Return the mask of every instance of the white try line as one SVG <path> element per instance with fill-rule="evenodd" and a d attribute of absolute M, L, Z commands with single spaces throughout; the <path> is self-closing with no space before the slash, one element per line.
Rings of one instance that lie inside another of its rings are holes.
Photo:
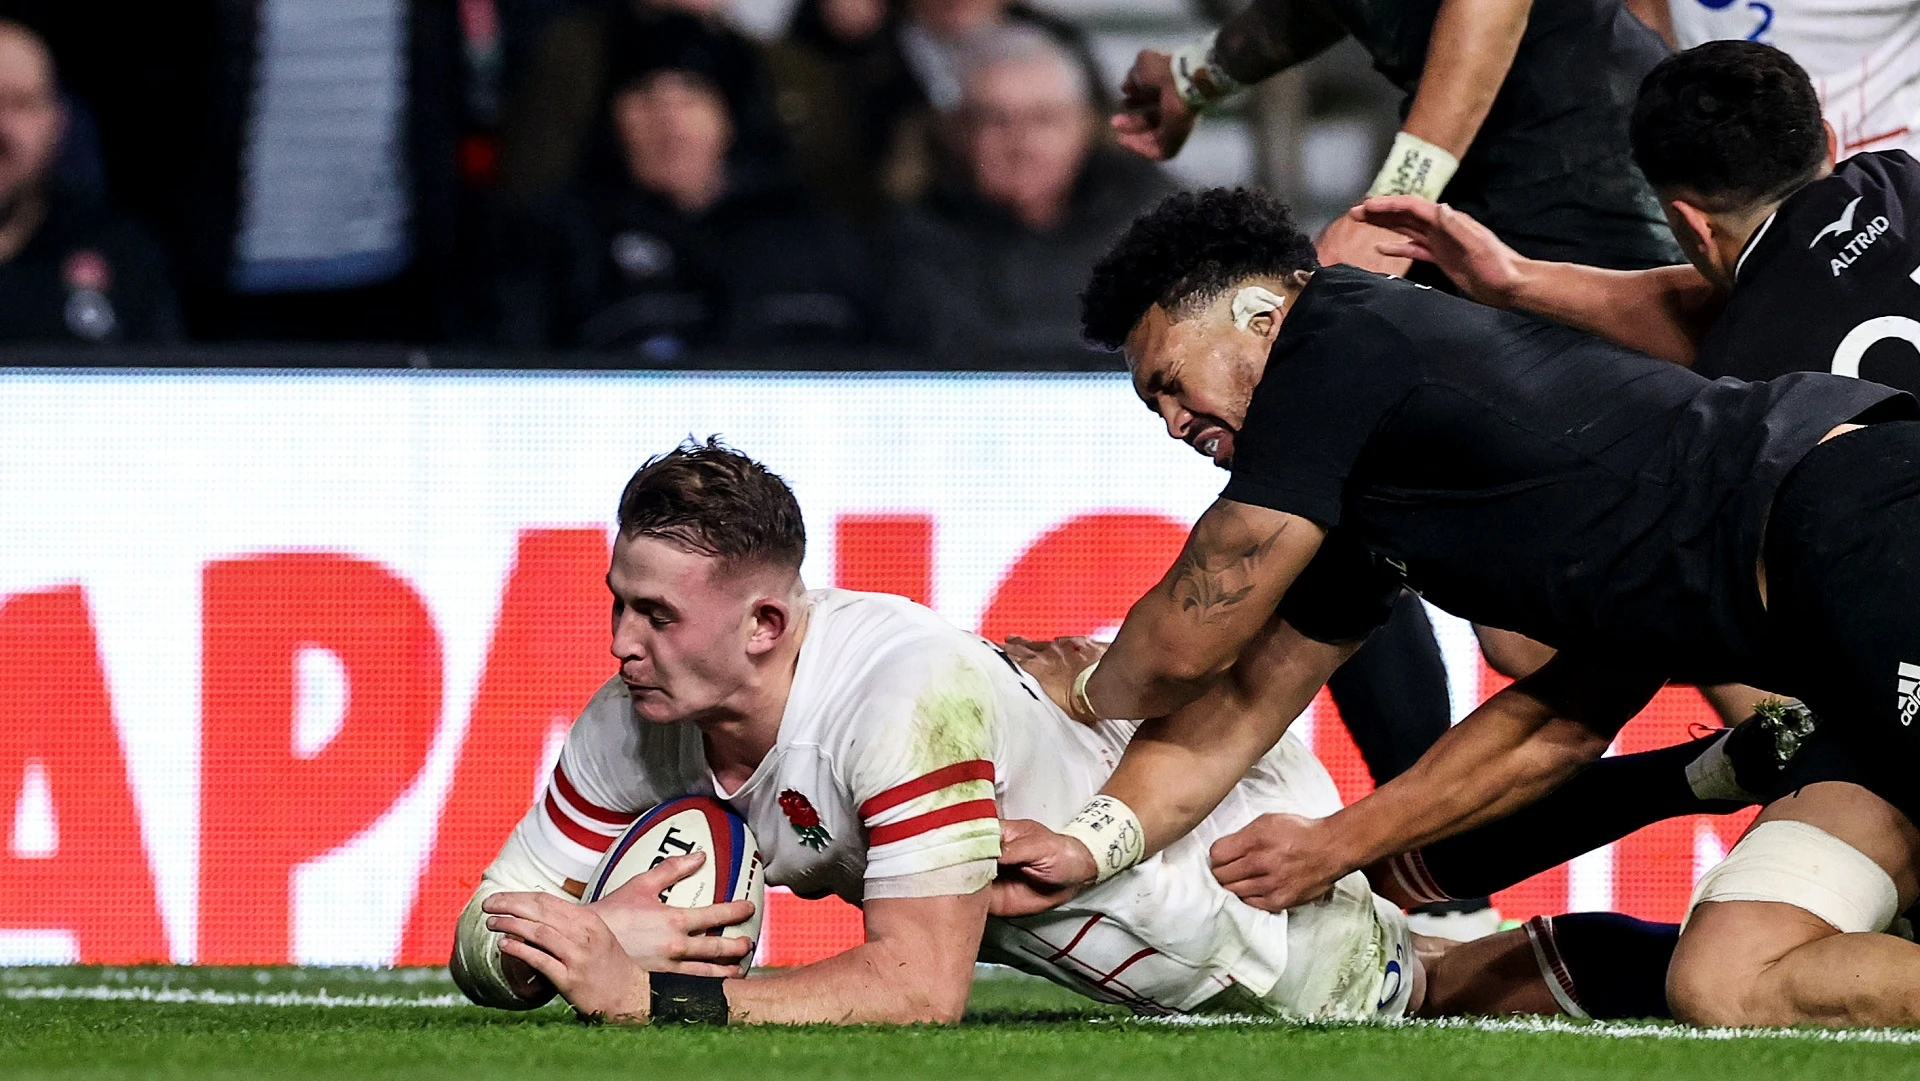
<path fill-rule="evenodd" d="M 1908 1045 L 1920 1044 L 1920 1029 L 1860 1029 L 1691 1027 L 1665 1023 L 1588 1022 L 1559 1017 L 1515 1017 L 1511 1018 L 1449 1018 L 1381 1023 L 1356 1022 L 1327 1024 L 1323 1027 L 1394 1028 L 1477 1031 L 1490 1033 L 1559 1034 L 1611 1039 L 1656 1039 L 1698 1041 L 1769 1039 L 1821 1042 Z M 1283 1019 L 1253 1015 L 1174 1015 L 1126 1019 L 1126 1023 L 1143 1023 L 1191 1027 L 1209 1027 L 1227 1025 L 1269 1025 L 1292 1028 L 1300 1023 Z"/>
<path fill-rule="evenodd" d="M 1920 1045 L 1920 1030 L 1876 1029 L 1702 1028 L 1656 1023 L 1584 1022 L 1555 1017 L 1457 1018 L 1404 1021 L 1385 1025 L 1361 1022 L 1325 1025 L 1329 1027 L 1462 1030 L 1492 1033 L 1571 1035 L 1596 1038 L 1707 1041 L 1773 1039 L 1836 1043 Z M 455 993 L 412 997 L 391 995 L 334 995 L 322 989 L 315 992 L 241 992 L 95 985 L 83 986 L 9 987 L 0 992 L 11 1000 L 67 1000 L 268 1007 L 457 1008 L 471 1005 L 465 997 Z M 1191 1027 L 1246 1026 L 1305 1027 L 1289 1020 L 1253 1015 L 1176 1015 L 1124 1019 L 1123 1023 Z M 1089 1024 L 1112 1024 L 1112 1018 L 1089 1019 Z"/>
<path fill-rule="evenodd" d="M 168 1004 L 289 1007 L 300 1006 L 340 1007 L 409 1007 L 446 1008 L 472 1005 L 462 994 L 446 994 L 414 997 L 390 995 L 334 995 L 323 989 L 316 992 L 241 992 L 138 987 L 116 987 L 100 985 L 84 987 L 58 986 L 4 988 L 5 998 L 16 1000 L 62 1000 L 146 1002 Z"/>

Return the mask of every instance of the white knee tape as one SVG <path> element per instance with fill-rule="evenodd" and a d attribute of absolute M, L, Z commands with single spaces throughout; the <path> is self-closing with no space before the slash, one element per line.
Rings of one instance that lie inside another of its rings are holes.
<path fill-rule="evenodd" d="M 1761 901 L 1784 903 L 1806 910 L 1843 932 L 1879 932 L 1888 928 L 1898 913 L 1898 893 L 1890 874 L 1859 850 L 1817 827 L 1790 820 L 1773 820 L 1755 827 L 1736 845 L 1725 860 L 1702 877 L 1695 890 L 1688 912 L 1704 902 Z"/>

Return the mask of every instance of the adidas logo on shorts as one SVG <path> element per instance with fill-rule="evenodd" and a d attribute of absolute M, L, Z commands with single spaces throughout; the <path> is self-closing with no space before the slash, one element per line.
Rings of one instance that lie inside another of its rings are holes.
<path fill-rule="evenodd" d="M 1920 711 L 1920 665 L 1902 662 L 1898 666 L 1899 709 L 1902 726 L 1911 726 L 1916 716 Z"/>

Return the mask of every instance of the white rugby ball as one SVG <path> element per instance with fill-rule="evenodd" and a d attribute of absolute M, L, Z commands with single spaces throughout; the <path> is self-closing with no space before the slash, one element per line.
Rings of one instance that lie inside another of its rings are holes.
<path fill-rule="evenodd" d="M 744 820 L 720 801 L 705 796 L 688 796 L 665 801 L 643 815 L 616 838 L 599 863 L 583 897 L 583 902 L 594 902 L 670 857 L 704 851 L 709 858 L 698 870 L 661 893 L 660 901 L 671 906 L 692 908 L 733 900 L 748 900 L 754 904 L 754 914 L 747 922 L 719 930 L 723 937 L 740 937 L 757 944 L 764 907 L 764 879 L 756 839 Z M 747 968 L 752 954 L 741 966 Z"/>

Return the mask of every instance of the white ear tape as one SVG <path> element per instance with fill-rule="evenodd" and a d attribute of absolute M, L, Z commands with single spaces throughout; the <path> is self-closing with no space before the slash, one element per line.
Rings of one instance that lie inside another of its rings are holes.
<path fill-rule="evenodd" d="M 1261 286 L 1247 286 L 1239 290 L 1235 295 L 1231 305 L 1231 313 L 1236 327 L 1244 331 L 1249 329 L 1252 319 L 1259 315 L 1278 312 L 1284 304 L 1284 298 Z"/>

